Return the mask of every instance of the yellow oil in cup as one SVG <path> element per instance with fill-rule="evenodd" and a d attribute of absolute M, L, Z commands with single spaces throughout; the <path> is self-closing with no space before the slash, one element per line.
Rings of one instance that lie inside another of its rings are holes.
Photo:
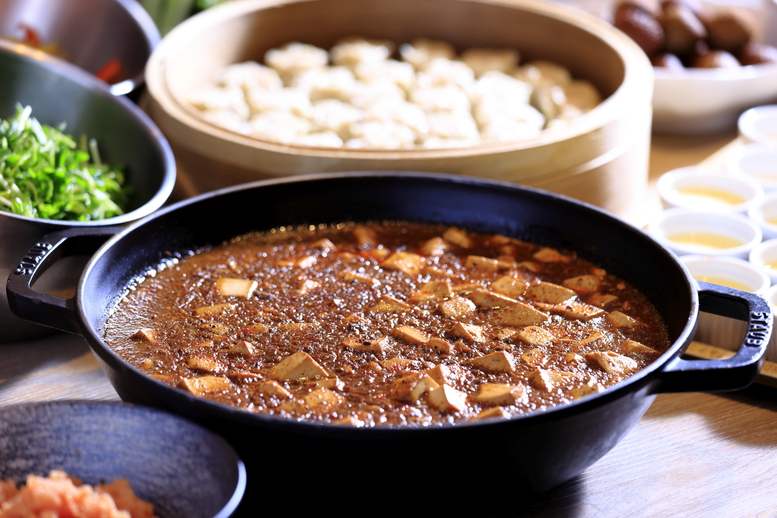
<path fill-rule="evenodd" d="M 747 200 L 742 196 L 736 193 L 709 186 L 690 186 L 677 188 L 675 192 L 677 196 L 682 197 L 685 206 L 692 206 L 700 208 L 710 208 L 732 206 L 744 203 Z"/>
<path fill-rule="evenodd" d="M 717 250 L 722 250 L 736 248 L 742 246 L 743 242 L 735 238 L 711 232 L 700 232 L 693 231 L 670 235 L 666 237 L 671 241 L 679 244 Z"/>
<path fill-rule="evenodd" d="M 751 287 L 741 282 L 736 281 L 728 278 L 716 276 L 698 275 L 700 276 L 692 276 L 698 281 L 706 282 L 744 291 L 752 291 Z"/>

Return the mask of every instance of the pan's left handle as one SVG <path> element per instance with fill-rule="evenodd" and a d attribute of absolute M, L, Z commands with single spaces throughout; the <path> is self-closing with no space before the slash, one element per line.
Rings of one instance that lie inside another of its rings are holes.
<path fill-rule="evenodd" d="M 47 234 L 32 246 L 9 275 L 6 286 L 6 291 L 10 309 L 15 315 L 38 324 L 74 334 L 81 334 L 80 320 L 75 309 L 75 298 L 67 299 L 36 291 L 33 287 L 36 280 L 50 267 L 64 257 L 91 255 L 111 237 L 124 228 L 119 226 L 107 227 L 75 227 Z"/>

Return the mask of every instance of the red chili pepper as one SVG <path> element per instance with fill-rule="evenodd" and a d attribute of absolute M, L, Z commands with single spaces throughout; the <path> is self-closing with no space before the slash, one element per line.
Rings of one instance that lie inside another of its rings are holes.
<path fill-rule="evenodd" d="M 117 58 L 113 58 L 108 61 L 98 72 L 96 72 L 95 76 L 100 79 L 111 84 L 117 81 L 122 71 L 122 64 Z"/>
<path fill-rule="evenodd" d="M 21 21 L 18 25 L 19 28 L 24 31 L 24 43 L 30 46 L 38 48 L 41 46 L 41 40 L 37 32 L 33 28 L 26 24 Z"/>

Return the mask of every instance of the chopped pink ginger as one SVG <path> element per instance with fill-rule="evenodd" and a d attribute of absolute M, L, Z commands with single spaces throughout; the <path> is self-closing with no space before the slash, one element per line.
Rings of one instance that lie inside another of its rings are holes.
<path fill-rule="evenodd" d="M 90 486 L 68 476 L 64 471 L 54 470 L 46 477 L 29 475 L 24 486 L 17 489 L 13 481 L 0 480 L 0 518 L 155 518 L 152 505 L 136 496 L 127 480 L 120 479 L 105 485 Z"/>

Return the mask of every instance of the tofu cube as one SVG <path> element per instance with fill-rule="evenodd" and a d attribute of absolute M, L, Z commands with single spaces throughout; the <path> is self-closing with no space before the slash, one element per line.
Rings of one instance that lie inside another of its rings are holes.
<path fill-rule="evenodd" d="M 588 395 L 595 394 L 604 390 L 604 387 L 600 384 L 593 381 L 589 381 L 588 383 L 572 388 L 569 392 L 569 394 L 572 398 L 577 399 Z"/>
<path fill-rule="evenodd" d="M 513 385 L 493 383 L 485 383 L 479 386 L 478 392 L 473 399 L 479 403 L 490 406 L 501 405 L 511 405 L 517 402 L 525 402 L 528 397 L 525 387 L 521 385 Z"/>
<path fill-rule="evenodd" d="M 455 296 L 443 301 L 438 304 L 438 311 L 445 316 L 452 319 L 459 320 L 464 318 L 472 313 L 477 309 L 474 303 L 468 299 L 459 296 Z"/>
<path fill-rule="evenodd" d="M 538 326 L 528 326 L 521 329 L 517 332 L 517 336 L 524 342 L 535 347 L 551 345 L 556 339 L 554 335 L 548 331 Z"/>
<path fill-rule="evenodd" d="M 641 324 L 639 321 L 619 311 L 612 311 L 606 315 L 606 320 L 613 325 L 620 328 L 632 329 L 640 326 Z"/>
<path fill-rule="evenodd" d="M 303 331 L 307 329 L 312 328 L 318 327 L 318 323 L 298 322 L 292 322 L 294 323 L 283 324 L 277 327 L 280 331 L 290 331 L 292 332 L 297 331 Z"/>
<path fill-rule="evenodd" d="M 428 375 L 422 372 L 414 372 L 392 381 L 389 387 L 391 397 L 401 401 L 409 401 L 414 402 L 419 400 L 426 393 L 439 387 L 438 383 Z"/>
<path fill-rule="evenodd" d="M 226 325 L 221 324 L 214 322 L 207 322 L 198 326 L 199 328 L 213 333 L 217 335 L 222 335 L 227 333 L 230 331 L 230 327 Z"/>
<path fill-rule="evenodd" d="M 318 379 L 306 383 L 305 386 L 311 388 L 324 388 L 332 390 L 340 390 L 344 387 L 344 383 L 337 376 L 332 378 Z"/>
<path fill-rule="evenodd" d="M 634 360 L 626 356 L 620 355 L 611 351 L 596 351 L 585 355 L 586 358 L 593 361 L 603 370 L 609 374 L 620 375 L 626 375 L 638 369 L 638 363 Z"/>
<path fill-rule="evenodd" d="M 512 372 L 514 369 L 515 361 L 512 355 L 504 351 L 498 351 L 467 361 L 468 364 L 482 371 L 490 373 L 501 373 Z"/>
<path fill-rule="evenodd" d="M 323 238 L 311 244 L 311 247 L 317 249 L 325 251 L 335 251 L 337 248 L 335 244 L 330 240 L 326 238 Z"/>
<path fill-rule="evenodd" d="M 436 337 L 431 337 L 424 345 L 430 348 L 439 353 L 444 354 L 450 354 L 453 348 L 453 344 L 443 339 Z"/>
<path fill-rule="evenodd" d="M 576 296 L 576 293 L 570 289 L 556 284 L 545 282 L 541 282 L 539 283 L 528 287 L 525 293 L 526 296 L 537 301 L 553 304 L 559 304 L 568 300 Z"/>
<path fill-rule="evenodd" d="M 426 264 L 426 259 L 422 256 L 413 253 L 400 251 L 392 254 L 390 256 L 380 263 L 380 267 L 385 269 L 401 271 L 410 276 L 417 276 L 422 268 Z"/>
<path fill-rule="evenodd" d="M 234 345 L 228 349 L 228 352 L 235 354 L 247 355 L 251 355 L 256 354 L 257 350 L 255 345 L 248 341 L 243 340 Z"/>
<path fill-rule="evenodd" d="M 270 380 L 264 382 L 258 387 L 258 391 L 262 394 L 278 398 L 279 399 L 288 399 L 292 398 L 292 394 L 286 389 L 281 385 L 275 381 Z"/>
<path fill-rule="evenodd" d="M 246 331 L 252 334 L 261 334 L 266 332 L 270 329 L 267 325 L 260 323 L 256 323 L 251 325 L 246 328 Z"/>
<path fill-rule="evenodd" d="M 561 389 L 578 380 L 580 377 L 573 373 L 555 370 L 538 369 L 530 375 L 529 380 L 530 384 L 537 389 L 547 392 L 554 392 Z"/>
<path fill-rule="evenodd" d="M 464 295 L 478 289 L 482 289 L 483 285 L 476 283 L 470 283 L 466 284 L 462 284 L 453 286 L 453 291 L 457 294 Z"/>
<path fill-rule="evenodd" d="M 429 341 L 430 337 L 425 333 L 409 326 L 399 326 L 392 331 L 392 336 L 397 339 L 413 345 L 424 345 Z"/>
<path fill-rule="evenodd" d="M 316 281 L 309 279 L 301 279 L 293 293 L 297 296 L 301 296 L 317 288 L 321 285 L 318 281 Z"/>
<path fill-rule="evenodd" d="M 156 333 L 153 329 L 149 328 L 142 328 L 135 332 L 131 337 L 134 340 L 142 341 L 150 343 L 155 343 L 157 340 Z"/>
<path fill-rule="evenodd" d="M 423 372 L 427 374 L 440 385 L 446 384 L 450 384 L 461 376 L 461 368 L 458 366 L 453 367 L 440 364 Z"/>
<path fill-rule="evenodd" d="M 553 310 L 560 313 L 567 318 L 576 320 L 587 321 L 601 316 L 605 314 L 605 311 L 601 308 L 587 304 L 575 300 L 556 305 Z"/>
<path fill-rule="evenodd" d="M 585 294 L 597 292 L 601 287 L 602 280 L 600 276 L 592 275 L 582 275 L 566 279 L 562 282 L 563 286 L 573 290 L 579 294 Z"/>
<path fill-rule="evenodd" d="M 454 325 L 449 331 L 450 335 L 462 338 L 470 342 L 481 343 L 486 341 L 486 336 L 484 330 L 481 326 L 466 324 L 459 322 Z"/>
<path fill-rule="evenodd" d="M 533 258 L 541 262 L 561 262 L 566 263 L 570 261 L 570 257 L 566 256 L 558 251 L 554 249 L 545 247 L 533 254 Z"/>
<path fill-rule="evenodd" d="M 465 267 L 472 268 L 495 271 L 499 268 L 499 261 L 496 259 L 480 256 L 469 255 L 466 260 Z"/>
<path fill-rule="evenodd" d="M 388 337 L 381 337 L 380 339 L 374 340 L 363 340 L 356 338 L 347 338 L 342 341 L 343 345 L 355 351 L 375 353 L 382 354 L 388 345 Z"/>
<path fill-rule="evenodd" d="M 369 228 L 360 225 L 353 228 L 353 233 L 354 237 L 359 245 L 363 247 L 370 247 L 375 246 L 377 238 L 375 231 Z"/>
<path fill-rule="evenodd" d="M 212 358 L 204 357 L 192 357 L 187 360 L 187 365 L 189 368 L 213 373 L 220 372 L 224 370 L 224 366 Z"/>
<path fill-rule="evenodd" d="M 413 360 L 404 358 L 394 357 L 381 361 L 379 365 L 385 369 L 394 371 L 407 370 L 414 368 L 417 364 L 417 362 Z"/>
<path fill-rule="evenodd" d="M 527 304 L 517 302 L 517 303 L 501 308 L 497 317 L 497 322 L 503 325 L 519 327 L 523 326 L 540 324 L 548 320 L 550 317 L 547 313 L 542 312 Z"/>
<path fill-rule="evenodd" d="M 515 299 L 524 293 L 528 286 L 528 283 L 514 277 L 505 275 L 497 279 L 491 283 L 490 287 L 493 292 Z"/>
<path fill-rule="evenodd" d="M 277 380 L 295 380 L 325 378 L 329 376 L 326 370 L 313 359 L 310 355 L 303 351 L 298 351 L 287 357 L 270 369 L 270 375 Z"/>
<path fill-rule="evenodd" d="M 442 385 L 431 391 L 428 396 L 428 400 L 430 404 L 442 412 L 459 412 L 466 408 L 466 394 L 448 385 Z"/>
<path fill-rule="evenodd" d="M 323 388 L 319 388 L 305 395 L 303 398 L 305 405 L 312 411 L 320 413 L 327 412 L 341 404 L 343 399 L 339 394 L 329 389 Z"/>
<path fill-rule="evenodd" d="M 419 290 L 410 294 L 410 302 L 417 303 L 433 300 L 441 300 L 446 299 L 452 295 L 453 293 L 450 282 L 445 281 L 431 281 L 422 285 Z"/>
<path fill-rule="evenodd" d="M 465 231 L 454 227 L 451 227 L 443 233 L 442 238 L 446 241 L 466 249 L 466 248 L 470 248 L 473 244 L 472 240 Z"/>
<path fill-rule="evenodd" d="M 400 312 L 407 311 L 413 308 L 413 306 L 388 295 L 382 295 L 376 304 L 369 308 L 370 311 L 377 312 Z"/>
<path fill-rule="evenodd" d="M 440 237 L 436 237 L 427 241 L 420 247 L 419 252 L 424 255 L 429 256 L 439 256 L 443 255 L 448 248 L 448 244 Z"/>
<path fill-rule="evenodd" d="M 233 304 L 223 303 L 209 306 L 205 306 L 194 309 L 195 314 L 199 316 L 206 317 L 211 317 L 231 310 L 234 306 Z"/>
<path fill-rule="evenodd" d="M 185 378 L 180 381 L 179 386 L 180 387 L 197 396 L 228 389 L 230 387 L 231 383 L 229 379 L 225 377 L 207 375 L 193 378 Z"/>
<path fill-rule="evenodd" d="M 304 256 L 299 258 L 295 262 L 295 266 L 302 268 L 308 268 L 312 266 L 317 262 L 317 258 L 314 256 Z"/>
<path fill-rule="evenodd" d="M 471 292 L 466 297 L 478 306 L 486 309 L 497 308 L 513 304 L 517 302 L 517 300 L 508 297 L 491 291 L 479 289 Z"/>
<path fill-rule="evenodd" d="M 356 272 L 348 271 L 343 271 L 337 275 L 342 278 L 345 282 L 363 284 L 372 286 L 376 286 L 380 285 L 380 281 L 371 277 Z"/>
<path fill-rule="evenodd" d="M 513 337 L 518 334 L 518 329 L 511 328 L 505 327 L 506 328 L 501 328 L 497 330 L 495 334 L 495 338 L 499 340 L 507 340 Z"/>
<path fill-rule="evenodd" d="M 343 322 L 347 324 L 351 324 L 366 323 L 367 321 L 365 318 L 360 315 L 356 313 L 351 313 L 349 314 L 343 318 Z"/>
<path fill-rule="evenodd" d="M 252 280 L 236 278 L 220 278 L 216 280 L 216 286 L 221 296 L 232 296 L 246 299 L 250 298 L 258 286 L 257 282 Z"/>
<path fill-rule="evenodd" d="M 588 303 L 598 307 L 605 308 L 611 305 L 619 300 L 617 296 L 613 294 L 597 293 L 592 293 L 587 299 Z"/>
<path fill-rule="evenodd" d="M 531 366 L 538 367 L 546 363 L 547 359 L 545 351 L 539 348 L 533 348 L 523 352 L 521 355 L 521 359 Z"/>
<path fill-rule="evenodd" d="M 642 354 L 648 354 L 655 355 L 659 354 L 659 351 L 634 340 L 626 339 L 620 346 L 621 351 L 625 354 L 637 353 Z"/>
<path fill-rule="evenodd" d="M 479 420 L 481 419 L 500 418 L 509 418 L 510 414 L 501 407 L 497 406 L 483 409 L 475 418 Z"/>
<path fill-rule="evenodd" d="M 574 345 L 574 347 L 579 348 L 586 346 L 595 342 L 600 339 L 604 338 L 604 334 L 598 331 L 594 331 Z"/>

